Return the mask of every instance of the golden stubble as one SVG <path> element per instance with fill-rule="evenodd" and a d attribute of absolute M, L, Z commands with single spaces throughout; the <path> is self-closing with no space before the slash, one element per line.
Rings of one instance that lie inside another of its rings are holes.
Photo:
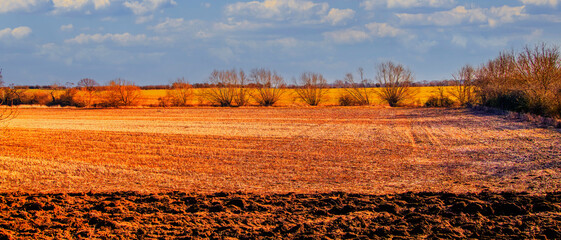
<path fill-rule="evenodd" d="M 18 118 L 11 120 L 8 130 L 11 134 L 0 147 L 0 191 L 58 192 L 109 191 L 127 191 L 152 192 L 176 190 L 201 192 L 236 191 L 263 193 L 277 193 L 292 192 L 305 193 L 338 191 L 381 194 L 411 191 L 434 191 L 467 192 L 488 190 L 499 191 L 515 190 L 540 193 L 561 188 L 559 133 L 554 130 L 534 127 L 528 123 L 516 122 L 497 116 L 479 114 L 463 109 L 379 108 L 356 107 L 282 108 L 250 108 L 102 109 L 81 110 L 54 108 L 21 109 Z"/>

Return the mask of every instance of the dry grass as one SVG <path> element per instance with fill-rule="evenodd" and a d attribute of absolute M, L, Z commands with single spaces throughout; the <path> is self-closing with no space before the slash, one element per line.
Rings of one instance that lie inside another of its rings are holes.
<path fill-rule="evenodd" d="M 12 120 L 7 131 L 11 137 L 0 145 L 0 192 L 24 191 L 29 192 L 137 191 L 142 192 L 156 192 L 174 190 L 203 192 L 238 191 L 261 193 L 276 193 L 293 192 L 306 193 L 338 191 L 381 194 L 420 191 L 475 192 L 483 190 L 501 191 L 512 190 L 539 193 L 556 190 L 561 187 L 561 163 L 560 134 L 554 130 L 537 128 L 527 123 L 510 121 L 498 116 L 476 114 L 462 109 L 348 108 L 257 108 L 109 109 L 78 110 L 74 109 L 21 108 L 17 118 Z"/>

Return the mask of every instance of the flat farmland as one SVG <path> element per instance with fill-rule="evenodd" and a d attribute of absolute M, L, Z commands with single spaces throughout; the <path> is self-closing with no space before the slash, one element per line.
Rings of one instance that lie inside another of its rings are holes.
<path fill-rule="evenodd" d="M 164 239 L 171 238 L 194 239 L 337 239 L 396 238 L 405 239 L 436 238 L 561 239 L 561 164 L 560 133 L 555 129 L 540 128 L 530 124 L 464 109 L 333 107 L 305 108 L 249 108 L 105 109 L 19 108 L 17 117 L 3 126 L 0 150 L 0 239 Z"/>
<path fill-rule="evenodd" d="M 332 107 L 308 108 L 250 108 L 107 109 L 20 108 L 17 117 L 8 123 L 0 147 L 0 191 L 41 193 L 133 191 L 143 193 L 178 191 L 204 193 L 229 192 L 248 192 L 257 194 L 342 192 L 365 194 L 394 194 L 408 192 L 441 192 L 462 193 L 488 191 L 524 191 L 536 194 L 555 191 L 561 188 L 561 134 L 554 129 L 539 128 L 529 123 L 507 120 L 501 116 L 484 114 L 465 109 L 397 108 L 354 108 Z"/>

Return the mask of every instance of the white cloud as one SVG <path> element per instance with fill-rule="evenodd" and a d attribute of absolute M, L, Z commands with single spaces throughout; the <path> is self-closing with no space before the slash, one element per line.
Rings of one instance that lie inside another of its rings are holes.
<path fill-rule="evenodd" d="M 556 7 L 559 2 L 561 2 L 561 0 L 520 0 L 523 4 L 530 5 L 539 5 L 537 6 L 549 5 L 555 7 Z"/>
<path fill-rule="evenodd" d="M 174 32 L 181 31 L 185 30 L 187 24 L 184 18 L 166 18 L 166 20 L 154 26 L 148 28 L 158 32 Z"/>
<path fill-rule="evenodd" d="M 154 15 L 148 15 L 144 16 L 138 16 L 135 21 L 136 24 L 140 24 L 148 22 L 154 19 Z"/>
<path fill-rule="evenodd" d="M 340 30 L 331 32 L 327 32 L 323 34 L 325 38 L 336 43 L 351 43 L 362 42 L 366 40 L 370 39 L 370 35 L 366 32 L 362 30 L 356 29 L 343 29 L 345 30 Z"/>
<path fill-rule="evenodd" d="M 402 30 L 391 26 L 386 23 L 370 23 L 365 25 L 365 26 L 370 32 L 372 36 L 377 37 L 395 37 L 401 34 L 405 33 L 406 32 Z"/>
<path fill-rule="evenodd" d="M 108 41 L 116 43 L 120 45 L 126 46 L 135 45 L 143 45 L 160 40 L 154 37 L 149 39 L 145 34 L 141 34 L 135 35 L 129 33 L 115 34 L 85 34 L 83 33 L 73 38 L 65 40 L 65 43 L 79 44 L 98 43 L 106 42 Z"/>
<path fill-rule="evenodd" d="M 173 0 L 144 0 L 142 1 L 126 1 L 122 4 L 128 8 L 136 15 L 143 15 L 147 13 L 152 12 L 162 7 L 178 4 Z"/>
<path fill-rule="evenodd" d="M 76 10 L 80 9 L 85 6 L 88 2 L 88 0 L 52 0 L 55 8 L 59 9 L 72 10 Z"/>
<path fill-rule="evenodd" d="M 361 2 L 360 6 L 365 8 L 367 10 L 372 10 L 376 8 L 376 6 L 384 6 L 388 8 L 400 8 L 423 7 L 444 7 L 451 6 L 455 4 L 455 0 L 365 0 Z"/>
<path fill-rule="evenodd" d="M 109 6 L 110 6 L 110 0 L 94 0 L 94 5 L 96 10 L 105 8 Z"/>
<path fill-rule="evenodd" d="M 26 37 L 30 35 L 32 31 L 31 28 L 30 28 L 26 26 L 23 26 L 12 29 L 10 28 L 7 28 L 0 30 L 0 39 L 5 38 L 10 38 L 21 39 Z"/>
<path fill-rule="evenodd" d="M 42 4 L 45 3 L 49 2 L 49 0 L 1 0 L 0 3 L 0 13 L 3 13 L 17 11 L 30 11 Z"/>
<path fill-rule="evenodd" d="M 332 24 L 332 25 L 336 25 L 350 19 L 354 18 L 355 12 L 354 10 L 350 9 L 342 9 L 332 8 L 329 12 L 324 18 L 324 21 L 326 21 Z"/>
<path fill-rule="evenodd" d="M 17 11 L 31 11 L 40 9 L 42 10 L 46 10 L 52 7 L 55 13 L 67 11 L 75 11 L 80 10 L 89 5 L 94 6 L 96 10 L 108 7 L 112 0 L 0 0 L 0 13 L 3 13 Z"/>
<path fill-rule="evenodd" d="M 226 6 L 226 15 L 239 15 L 252 16 L 257 18 L 268 19 L 284 20 L 292 18 L 309 18 L 312 16 L 323 15 L 328 12 L 329 4 L 325 3 L 315 3 L 311 1 L 301 0 L 264 0 L 263 2 L 257 1 L 243 2 L 239 2 L 232 4 Z"/>
<path fill-rule="evenodd" d="M 204 21 L 200 20 L 191 20 L 187 21 L 183 18 L 166 18 L 166 20 L 157 24 L 158 25 L 150 26 L 147 28 L 159 33 L 169 33 L 186 34 L 190 36 L 194 36 L 196 38 L 208 38 L 214 36 L 209 31 L 213 29 Z M 181 36 L 185 38 L 185 35 Z"/>
<path fill-rule="evenodd" d="M 245 30 L 243 31 L 251 30 L 255 30 L 272 26 L 272 24 L 268 23 L 258 23 L 252 22 L 245 20 L 242 21 L 225 23 L 218 23 L 214 24 L 214 28 L 217 30 L 226 31 L 230 31 Z"/>
<path fill-rule="evenodd" d="M 74 26 L 73 28 L 73 24 L 68 24 L 66 25 L 62 25 L 60 28 L 61 31 L 69 31 L 73 30 Z"/>
<path fill-rule="evenodd" d="M 499 7 L 466 9 L 464 6 L 459 6 L 451 10 L 438 12 L 427 14 L 412 14 L 406 13 L 396 14 L 403 24 L 449 26 L 457 25 L 465 23 L 477 23 L 486 24 L 491 27 L 494 27 L 500 24 L 505 23 L 513 22 L 518 18 L 526 17 L 527 16 L 524 12 L 524 6 L 515 7 L 505 6 Z"/>
<path fill-rule="evenodd" d="M 91 6 L 93 5 L 96 10 L 102 9 L 107 7 L 111 5 L 111 0 L 52 0 L 53 5 L 55 9 L 55 13 L 59 12 L 70 11 L 76 11 L 81 10 L 88 5 Z"/>
<path fill-rule="evenodd" d="M 401 29 L 393 27 L 386 23 L 380 23 L 374 22 L 365 25 L 364 28 L 353 28 L 347 29 L 324 33 L 325 38 L 332 41 L 336 43 L 353 43 L 360 42 L 376 38 L 397 37 L 403 35 L 407 35 L 405 31 Z"/>

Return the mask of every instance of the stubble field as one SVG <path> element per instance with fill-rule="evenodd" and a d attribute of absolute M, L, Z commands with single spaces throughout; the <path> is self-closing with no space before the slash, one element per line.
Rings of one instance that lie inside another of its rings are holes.
<path fill-rule="evenodd" d="M 331 230 L 324 228 L 334 221 L 347 221 L 333 237 L 344 237 L 346 233 L 360 233 L 355 236 L 421 236 L 476 237 L 482 232 L 495 232 L 502 236 L 516 235 L 533 236 L 558 236 L 561 206 L 558 195 L 544 195 L 561 188 L 561 136 L 558 131 L 464 109 L 382 108 L 354 108 L 324 107 L 320 108 L 228 108 L 144 109 L 93 109 L 85 110 L 52 108 L 19 109 L 18 117 L 9 122 L 0 146 L 0 185 L 2 212 L 0 226 L 6 236 L 39 236 L 112 236 L 107 229 L 119 229 L 134 236 L 138 229 L 154 229 L 147 221 L 156 215 L 175 231 L 143 232 L 153 237 L 182 233 L 186 236 L 212 237 L 217 236 L 250 237 L 309 236 L 324 235 Z M 181 214 L 172 216 L 194 217 L 174 228 L 166 210 L 158 211 L 157 204 L 162 204 L 162 196 L 172 202 L 182 202 Z M 427 223 L 424 230 L 404 216 L 408 213 L 443 215 L 447 222 Z M 215 212 L 228 214 L 230 220 L 259 219 L 264 221 L 239 225 L 236 231 L 219 228 L 228 225 L 215 223 L 222 215 Z M 447 192 L 453 195 L 429 194 L 440 211 L 429 213 L 425 208 L 408 206 L 422 201 L 424 192 Z M 59 213 L 81 223 L 50 232 L 57 208 Z M 502 232 L 484 228 L 467 231 L 462 223 L 479 226 L 512 226 L 498 222 L 512 223 L 518 231 Z M 51 216 L 44 231 L 28 216 L 38 212 Z M 205 222 L 204 235 L 187 231 L 194 218 Z M 484 222 L 466 218 L 453 224 L 446 213 L 461 216 L 489 217 Z M 527 216 L 537 217 L 536 223 L 524 230 L 517 223 Z M 189 208 L 195 205 L 183 200 L 186 194 L 205 203 L 197 211 Z M 156 198 L 142 202 L 157 209 L 143 213 L 135 199 Z M 356 224 L 355 216 L 361 216 L 363 228 L 345 230 L 344 226 Z M 118 218 L 123 212 L 110 212 L 116 207 L 125 212 L 135 212 L 133 219 Z M 22 231 L 11 225 L 15 221 L 28 222 L 30 229 Z M 104 208 L 97 205 L 112 200 L 128 204 Z M 504 191 L 526 192 L 513 198 L 495 193 Z M 466 200 L 463 208 L 454 207 L 459 201 L 447 201 L 452 197 Z M 295 216 L 306 216 L 308 226 L 292 229 L 303 221 Z M 501 198 L 513 202 L 507 207 L 495 205 Z M 479 203 L 483 206 L 474 212 L 466 207 L 471 203 Z M 91 205 L 76 203 L 92 198 L 98 202 Z M 231 210 L 228 203 L 236 198 L 244 200 L 237 202 Z M 305 229 L 313 229 L 314 224 L 325 227 L 310 233 Z M 391 214 L 390 220 L 380 217 L 379 212 Z M 552 221 L 539 228 L 533 227 L 548 219 Z M 513 216 L 491 221 L 491 216 Z M 315 204 L 305 205 L 306 199 L 316 199 Z M 545 208 L 535 208 L 540 201 L 547 203 Z M 398 222 L 399 218 L 406 219 L 406 226 Z M 80 209 L 81 214 L 70 214 Z M 281 223 L 289 225 L 278 229 Z M 275 199 L 284 203 L 278 206 Z"/>

